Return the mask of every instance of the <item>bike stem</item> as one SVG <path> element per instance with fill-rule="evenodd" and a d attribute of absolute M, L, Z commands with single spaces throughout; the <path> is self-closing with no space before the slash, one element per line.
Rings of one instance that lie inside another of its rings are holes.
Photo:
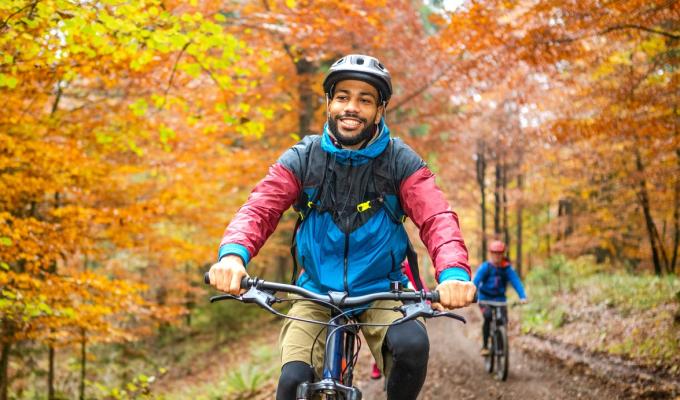
<path fill-rule="evenodd" d="M 341 326 L 345 325 L 345 317 L 339 317 L 333 316 L 329 322 L 326 335 L 326 356 L 324 360 L 323 373 L 323 379 L 329 378 L 341 381 L 342 369 L 342 360 L 344 348 L 345 329 Z"/>

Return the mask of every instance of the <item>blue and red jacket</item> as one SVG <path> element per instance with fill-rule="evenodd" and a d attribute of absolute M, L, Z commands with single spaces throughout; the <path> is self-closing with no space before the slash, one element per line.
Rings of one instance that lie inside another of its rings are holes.
<path fill-rule="evenodd" d="M 315 292 L 344 291 L 353 296 L 389 290 L 389 281 L 405 281 L 400 265 L 406 254 L 407 235 L 402 223 L 402 216 L 408 216 L 420 230 L 420 237 L 427 248 L 435 268 L 435 277 L 439 283 L 449 279 L 470 281 L 468 253 L 461 234 L 457 217 L 435 183 L 435 177 L 419 156 L 401 140 L 390 138 L 388 126 L 381 119 L 378 135 L 365 148 L 357 150 L 343 149 L 336 145 L 326 126 L 322 135 L 308 136 L 284 153 L 252 191 L 248 199 L 233 218 L 226 230 L 219 249 L 219 258 L 232 254 L 241 257 L 246 265 L 255 256 L 276 227 L 282 214 L 293 205 L 304 217 L 295 235 L 297 260 L 302 269 L 296 284 Z"/>
<path fill-rule="evenodd" d="M 484 261 L 476 271 L 473 282 L 478 289 L 478 300 L 486 300 L 504 302 L 506 301 L 506 289 L 508 282 L 513 286 L 520 299 L 526 299 L 526 295 L 523 286 L 519 277 L 510 264 L 505 264 L 504 266 L 498 267 L 489 261 Z"/>

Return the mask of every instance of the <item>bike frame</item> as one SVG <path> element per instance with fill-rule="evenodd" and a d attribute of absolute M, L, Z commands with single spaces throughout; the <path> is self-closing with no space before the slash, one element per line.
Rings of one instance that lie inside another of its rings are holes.
<path fill-rule="evenodd" d="M 506 325 L 505 317 L 503 318 L 502 308 L 507 307 L 508 303 L 506 302 L 492 301 L 484 300 L 480 300 L 477 302 L 481 305 L 491 306 L 492 311 L 491 330 L 495 330 L 498 325 L 498 321 L 500 321 L 500 325 Z"/>
<path fill-rule="evenodd" d="M 507 306 L 507 302 L 490 301 L 484 300 L 479 300 L 479 304 L 491 307 L 490 336 L 491 343 L 489 356 L 486 356 L 485 365 L 487 372 L 492 373 L 496 368 L 496 377 L 503 382 L 507 377 L 508 371 L 508 356 L 509 350 L 508 346 L 507 333 L 506 329 L 502 329 L 507 325 L 506 317 L 504 317 L 503 309 Z M 501 343 L 497 343 L 500 337 Z"/>
<path fill-rule="evenodd" d="M 442 312 L 432 309 L 431 303 L 439 302 L 439 294 L 436 290 L 431 292 L 419 291 L 402 291 L 400 282 L 392 282 L 392 291 L 352 297 L 343 292 L 330 292 L 325 295 L 312 292 L 298 286 L 265 281 L 257 278 L 244 277 L 241 283 L 241 288 L 248 290 L 240 296 L 226 294 L 211 297 L 211 302 L 230 299 L 248 303 L 254 303 L 275 315 L 285 318 L 292 318 L 270 307 L 275 303 L 284 301 L 273 294 L 279 292 L 296 294 L 309 301 L 326 306 L 332 311 L 330 321 L 304 321 L 327 326 L 322 379 L 315 382 L 302 382 L 297 389 L 296 399 L 312 399 L 315 394 L 322 394 L 332 399 L 361 400 L 361 391 L 352 385 L 353 360 L 348 360 L 348 373 L 344 378 L 342 362 L 348 353 L 354 355 L 354 340 L 360 326 L 367 326 L 371 324 L 358 324 L 349 317 L 346 310 L 355 307 L 368 309 L 367 305 L 377 300 L 396 300 L 405 303 L 397 309 L 404 316 L 389 325 L 394 325 L 418 318 L 450 317 L 465 323 L 465 319 L 460 315 L 449 312 Z M 207 272 L 204 277 L 204 282 L 209 283 Z"/>

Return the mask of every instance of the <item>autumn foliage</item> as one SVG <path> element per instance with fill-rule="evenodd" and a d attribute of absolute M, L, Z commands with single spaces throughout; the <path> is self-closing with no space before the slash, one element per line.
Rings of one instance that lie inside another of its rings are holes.
<path fill-rule="evenodd" d="M 354 0 L 344 1 L 120 1 L 79 2 L 10 0 L 0 4 L 0 297 L 2 343 L 0 399 L 9 391 L 9 358 L 14 345 L 71 349 L 76 345 L 134 341 L 156 333 L 159 325 L 174 324 L 189 311 L 188 300 L 202 293 L 195 285 L 206 265 L 214 260 L 222 230 L 249 190 L 281 151 L 309 132 L 319 132 L 326 115 L 321 82 L 330 62 L 351 51 L 381 58 L 392 73 L 395 93 L 386 118 L 393 131 L 418 150 L 437 172 L 454 208 L 461 216 L 465 236 L 478 262 L 490 237 L 502 237 L 512 244 L 511 256 L 528 266 L 557 251 L 572 255 L 591 254 L 633 271 L 677 272 L 680 225 L 680 149 L 678 101 L 678 6 L 676 2 L 631 0 L 603 4 L 595 1 L 463 1 L 459 2 Z M 289 266 L 286 253 L 294 216 L 286 215 L 280 230 L 253 264 L 256 271 L 286 276 Z"/>

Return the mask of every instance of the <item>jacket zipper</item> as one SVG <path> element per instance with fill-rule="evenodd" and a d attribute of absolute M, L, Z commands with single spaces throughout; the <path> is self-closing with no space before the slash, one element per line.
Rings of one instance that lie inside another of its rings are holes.
<path fill-rule="evenodd" d="M 349 233 L 346 232 L 345 235 L 344 261 L 344 286 L 345 292 L 349 294 L 349 289 L 347 277 L 348 275 L 348 261 L 349 239 Z"/>
<path fill-rule="evenodd" d="M 344 269 L 343 280 L 345 292 L 349 294 L 348 275 L 348 264 L 349 242 L 349 230 L 350 222 L 349 218 L 345 218 L 345 235 L 344 258 Z M 350 157 L 349 164 L 349 168 L 350 178 L 351 180 L 352 168 L 352 160 Z M 351 196 L 351 193 L 348 193 L 348 196 Z"/>

